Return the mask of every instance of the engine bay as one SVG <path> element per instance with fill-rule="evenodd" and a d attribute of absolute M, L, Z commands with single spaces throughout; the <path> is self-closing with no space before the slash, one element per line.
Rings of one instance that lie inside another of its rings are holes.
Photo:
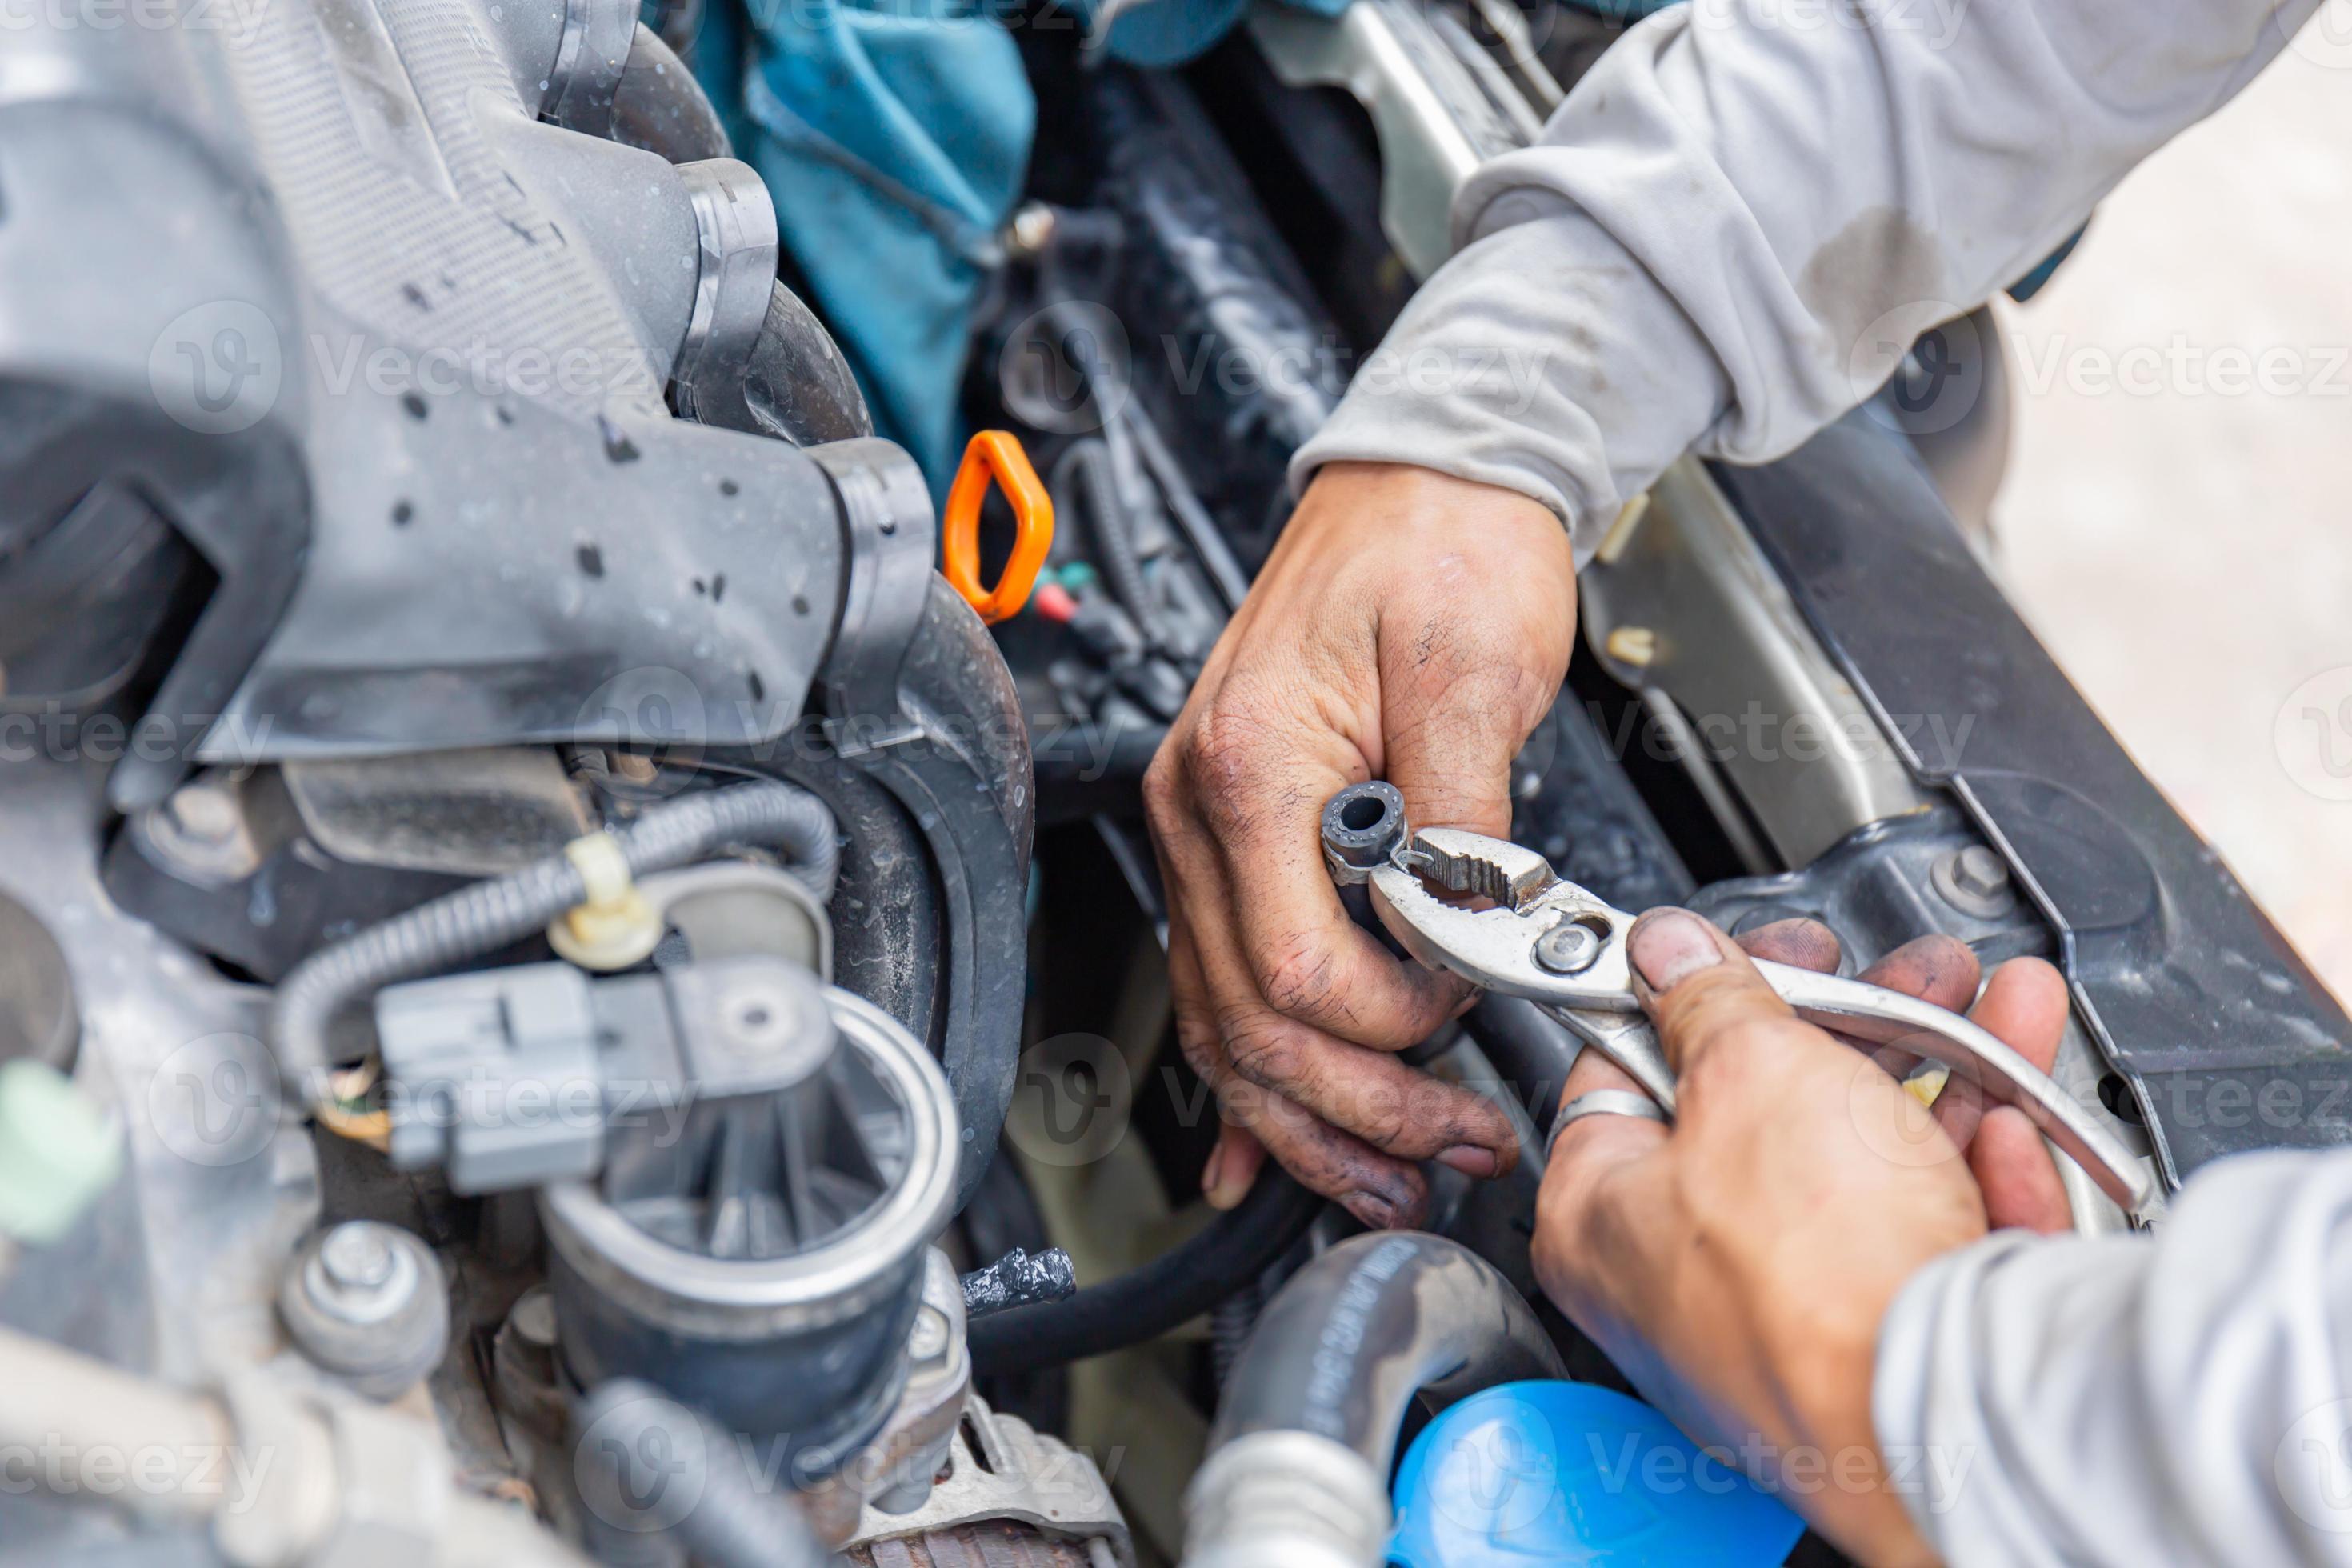
<path fill-rule="evenodd" d="M 1544 1139 L 1579 1038 L 1531 1002 L 1494 994 L 1408 1056 L 1506 1108 L 1525 1157 L 1493 1183 L 1433 1165 L 1419 1228 L 1371 1233 L 1270 1165 L 1236 1209 L 1199 1201 L 1218 1105 L 1172 1039 L 1165 900 L 1142 806 L 1143 776 L 1289 515 L 1287 467 L 1445 249 L 1452 185 L 1535 126 L 1621 24 L 1571 8 L 1361 0 L 1332 16 L 1266 5 L 1177 66 L 1109 57 L 1082 25 L 1018 33 L 1040 125 L 941 397 L 977 440 L 949 472 L 877 430 L 869 345 L 822 309 L 764 184 L 693 74 L 704 19 L 589 0 L 275 0 L 221 25 L 19 29 L 0 56 L 0 1563 L 1216 1564 L 1386 1563 L 1416 1436 L 1464 1397 L 1534 1378 L 1631 1387 L 1537 1289 L 1528 1251 Z M 1511 838 L 1620 910 L 1683 903 L 1736 933 L 1800 914 L 1832 927 L 1848 974 L 1926 932 L 2062 965 L 2076 1008 L 2053 1078 L 2153 1185 L 2239 1149 L 2347 1137 L 2321 1071 L 2352 1026 L 2041 651 L 1956 521 L 1958 458 L 1868 406 L 1783 462 L 1741 471 L 1685 460 L 1621 516 L 1588 572 L 1570 679 L 1513 768 Z M 2212 1113 L 2228 1085 L 2313 1100 L 2291 1124 Z M 2136 1223 L 2078 1167 L 2062 1162 L 2078 1230 Z M 1899 616 L 1852 587 L 1902 582 Z"/>

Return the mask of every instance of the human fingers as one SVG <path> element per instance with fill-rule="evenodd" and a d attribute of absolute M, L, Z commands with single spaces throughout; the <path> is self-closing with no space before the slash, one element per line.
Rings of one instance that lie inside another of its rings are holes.
<path fill-rule="evenodd" d="M 2072 1214 L 2055 1161 L 2044 1139 L 2025 1114 L 2013 1107 L 1995 1106 L 1986 1110 L 1969 1137 L 1958 1136 L 1984 1195 L 1990 1223 L 1996 1227 L 2017 1227 L 2050 1235 L 2071 1227 Z M 2037 959 L 2020 957 L 1997 967 L 1970 1016 L 2045 1073 L 2053 1068 L 2063 1034 L 2070 1004 L 2064 980 L 2053 967 Z"/>
<path fill-rule="evenodd" d="M 1517 1158 L 1517 1140 L 1507 1117 L 1489 1100 L 1463 1086 L 1442 1081 L 1385 1052 L 1349 1043 L 1286 1016 L 1261 1001 L 1236 938 L 1229 931 L 1195 926 L 1193 947 L 1226 1060 L 1238 1076 L 1299 1106 L 1386 1153 L 1409 1161 L 1434 1159 L 1478 1178 L 1498 1175 L 1511 1169 Z"/>
<path fill-rule="evenodd" d="M 1213 1170 L 1204 1166 L 1204 1190 L 1223 1207 L 1245 1196 L 1265 1155 L 1270 1155 L 1308 1188 L 1340 1204 L 1370 1227 L 1386 1228 L 1416 1225 L 1427 1209 L 1427 1184 L 1417 1167 L 1372 1148 L 1283 1096 L 1249 1081 L 1233 1069 L 1212 1005 L 1207 1004 L 1195 945 L 1187 931 L 1180 946 L 1178 923 L 1171 922 L 1171 986 L 1180 998 L 1175 1022 L 1179 1049 L 1215 1096 L 1224 1124 L 1246 1133 L 1250 1145 L 1220 1136 Z M 1229 1173 L 1223 1165 L 1230 1157 L 1245 1163 Z M 1251 1143 L 1256 1146 L 1260 1163 L 1252 1164 Z"/>

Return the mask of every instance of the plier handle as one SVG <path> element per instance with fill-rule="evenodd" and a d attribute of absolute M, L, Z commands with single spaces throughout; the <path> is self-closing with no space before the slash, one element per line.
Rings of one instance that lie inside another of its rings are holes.
<path fill-rule="evenodd" d="M 1543 856 L 1510 841 L 1454 828 L 1409 829 L 1399 793 L 1378 782 L 1345 789 L 1328 805 L 1323 820 L 1325 854 L 1337 881 L 1365 884 L 1381 922 L 1417 962 L 1460 975 L 1481 989 L 1529 1000 L 1632 1077 L 1671 1118 L 1675 1109 L 1675 1076 L 1634 993 L 1625 941 L 1635 918 L 1557 875 Z M 1919 999 L 1860 981 L 1759 960 L 1755 967 L 1800 1017 L 1829 1029 L 1938 1062 L 1995 1100 L 2015 1106 L 2134 1218 L 2147 1218 L 2159 1195 L 2153 1173 L 2047 1075 L 1979 1025 Z"/>

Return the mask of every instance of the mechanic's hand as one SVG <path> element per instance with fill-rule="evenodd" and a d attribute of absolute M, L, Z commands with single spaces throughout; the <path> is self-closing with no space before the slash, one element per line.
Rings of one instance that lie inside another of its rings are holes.
<path fill-rule="evenodd" d="M 1902 1072 L 1914 1058 L 1845 1042 L 1796 1018 L 1729 939 L 1687 910 L 1646 913 L 1628 938 L 1639 991 L 1680 1078 L 1675 1126 L 1604 1114 L 1579 1119 L 1551 1150 L 1538 1210 L 1535 1263 L 1547 1294 L 1700 1445 L 1720 1445 L 1735 1465 L 1781 1483 L 1780 1497 L 1849 1553 L 1869 1563 L 1930 1562 L 1876 1447 L 1870 1408 L 1874 1353 L 1881 1319 L 1902 1284 L 1927 1261 L 2003 1226 L 2063 1230 L 2070 1215 L 2051 1154 L 2021 1111 L 1989 1103 L 1956 1073 L 1929 1113 L 1880 1063 Z M 2068 1009 L 2063 981 L 2040 960 L 2017 959 L 1996 969 L 1969 1016 L 2046 1071 L 2054 1058 Z M 1931 936 L 1897 950 L 1863 977 L 1958 1010 L 1977 994 L 1978 963 L 1964 943 Z M 1811 922 L 1789 921 L 1753 934 L 1744 944 L 1755 955 L 1826 971 L 1837 963 L 1835 939 Z M 1570 1075 L 1564 1097 L 1633 1082 L 1589 1050 Z"/>
<path fill-rule="evenodd" d="M 1208 663 L 1146 780 L 1145 795 L 1169 896 L 1171 973 L 1180 1044 L 1218 1098 L 1225 1122 L 1202 1184 L 1219 1207 L 1240 1201 L 1269 1150 L 1290 1172 L 1374 1227 L 1415 1225 L 1426 1210 L 1427 1186 L 1414 1162 L 1433 1159 L 1481 1178 L 1508 1171 L 1518 1156 L 1510 1124 L 1489 1101 L 1408 1068 L 1392 1054 L 1420 1043 L 1467 1000 L 1461 984 L 1398 960 L 1348 919 L 1319 853 L 1319 814 L 1329 795 L 1349 784 L 1381 776 L 1402 790 L 1412 823 L 1508 833 L 1508 765 L 1557 697 L 1573 646 L 1575 574 L 1566 530 L 1544 507 L 1519 494 L 1403 465 L 1334 464 L 1320 470 Z"/>

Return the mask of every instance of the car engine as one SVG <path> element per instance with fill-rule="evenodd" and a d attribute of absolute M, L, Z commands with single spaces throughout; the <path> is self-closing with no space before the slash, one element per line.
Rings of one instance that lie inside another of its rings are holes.
<path fill-rule="evenodd" d="M 1436 1169 L 1426 1231 L 1370 1234 L 1272 1169 L 1234 1211 L 1194 1199 L 1217 1110 L 1171 1041 L 1164 905 L 1140 808 L 1141 775 L 1286 516 L 1286 467 L 1447 245 L 1447 198 L 1470 168 L 1527 136 L 1622 21 L 1563 5 L 1359 0 L 1330 16 L 1267 4 L 1179 65 L 1113 58 L 1083 25 L 1019 33 L 1042 123 L 1017 208 L 992 244 L 954 399 L 976 441 L 951 487 L 877 428 L 855 356 L 802 289 L 768 189 L 690 69 L 696 18 L 598 0 L 163 0 L 52 9 L 0 44 L 0 1564 L 375 1564 L 1368 1565 L 1389 1561 L 1398 1460 L 1433 1414 L 1480 1390 L 1540 1377 L 1629 1385 L 1537 1292 L 1528 1258 L 1541 1143 L 1576 1041 L 1532 1005 L 1494 995 L 1412 1058 L 1506 1104 L 1528 1157 L 1497 1184 Z M 1834 928 L 1852 970 L 1927 931 L 2062 963 L 2076 1002 L 2058 1081 L 2167 1184 L 2244 1147 L 2352 1140 L 2347 1113 L 2319 1104 L 2352 1026 L 2032 640 L 1971 542 L 2000 431 L 1923 411 L 1900 373 L 1888 392 L 1785 461 L 1748 471 L 1683 462 L 1619 520 L 1583 583 L 1582 650 L 1514 774 L 1515 838 L 1622 909 L 1684 902 L 1734 931 L 1801 913 Z M 2304 1106 L 2291 1121 L 2218 1114 L 2231 1089 Z M 2070 1165 L 2080 1227 L 2130 1222 Z"/>

